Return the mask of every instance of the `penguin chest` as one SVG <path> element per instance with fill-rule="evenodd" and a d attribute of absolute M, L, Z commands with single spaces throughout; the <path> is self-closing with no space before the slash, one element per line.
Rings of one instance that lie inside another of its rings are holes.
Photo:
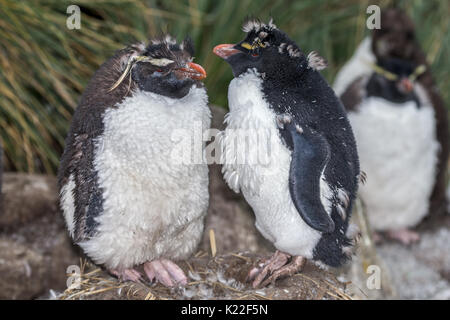
<path fill-rule="evenodd" d="M 229 91 L 229 104 L 230 112 L 226 118 L 227 127 L 221 140 L 223 149 L 222 158 L 224 177 L 230 187 L 236 192 L 241 191 L 245 198 L 252 208 L 256 217 L 256 226 L 263 236 L 273 243 L 278 249 L 291 254 L 312 257 L 312 251 L 320 236 L 319 232 L 312 229 L 302 220 L 293 203 L 290 195 L 288 183 L 291 157 L 291 152 L 283 143 L 279 134 L 276 123 L 276 115 L 263 97 L 259 78 L 251 72 L 231 81 Z"/>
<path fill-rule="evenodd" d="M 137 92 L 131 97 L 126 99 L 116 108 L 107 110 L 104 116 L 104 133 L 98 138 L 94 167 L 98 173 L 99 185 L 103 191 L 103 212 L 97 219 L 99 225 L 97 235 L 82 246 L 97 263 L 103 263 L 111 268 L 135 265 L 162 255 L 175 259 L 186 257 L 194 248 L 203 228 L 202 218 L 206 213 L 208 202 L 208 169 L 203 159 L 203 146 L 200 138 L 199 150 L 193 150 L 190 143 L 186 151 L 186 143 L 180 142 L 180 137 L 192 137 L 197 129 L 201 133 L 203 128 L 208 128 L 210 124 L 210 116 L 205 89 L 191 89 L 191 93 L 183 99 L 175 100 L 144 92 Z M 198 161 L 183 161 L 181 151 L 201 152 Z"/>
<path fill-rule="evenodd" d="M 360 157 L 361 169 L 367 173 L 367 183 L 361 186 L 359 191 L 367 207 L 369 218 L 374 228 L 380 230 L 411 227 L 417 224 L 426 214 L 428 210 L 428 200 L 433 188 L 437 161 L 438 143 L 436 139 L 434 111 L 432 107 L 427 104 L 418 109 L 414 102 L 399 104 L 392 103 L 381 98 L 370 97 L 364 100 L 360 105 L 357 112 L 349 113 L 349 119 L 354 130 Z"/>

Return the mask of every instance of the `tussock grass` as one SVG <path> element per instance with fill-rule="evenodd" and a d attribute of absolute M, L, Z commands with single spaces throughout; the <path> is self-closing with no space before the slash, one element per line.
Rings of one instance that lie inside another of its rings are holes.
<path fill-rule="evenodd" d="M 215 1 L 211 0 L 159 1 L 153 0 L 143 1 L 131 0 L 127 1 L 109 0 L 90 1 L 86 0 L 75 1 L 82 9 L 81 30 L 70 30 L 66 28 L 66 8 L 74 1 L 48 0 L 24 1 L 0 0 L 0 134 L 4 144 L 7 170 L 56 173 L 70 119 L 82 91 L 90 77 L 102 62 L 112 55 L 113 51 L 137 40 L 143 40 L 163 32 L 170 32 L 180 40 L 187 34 L 194 38 L 197 54 L 196 61 L 205 66 L 208 73 L 206 82 L 211 102 L 226 107 L 227 86 L 232 77 L 230 69 L 223 61 L 212 54 L 211 49 L 218 44 L 238 41 L 244 36 L 239 27 L 246 16 L 254 16 L 266 20 L 271 16 L 275 18 L 275 23 L 297 41 L 304 51 L 316 50 L 329 61 L 329 67 L 323 72 L 330 82 L 341 66 L 352 54 L 354 49 L 367 33 L 365 26 L 366 9 L 369 4 L 378 4 L 383 7 L 395 4 L 405 9 L 417 23 L 418 37 L 426 51 L 439 87 L 446 100 L 450 106 L 450 85 L 448 76 L 450 47 L 449 4 L 445 1 L 370 1 L 344 0 L 304 0 L 300 1 L 248 0 Z"/>

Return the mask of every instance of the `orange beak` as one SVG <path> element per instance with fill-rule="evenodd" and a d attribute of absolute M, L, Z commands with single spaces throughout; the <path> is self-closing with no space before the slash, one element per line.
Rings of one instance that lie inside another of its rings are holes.
<path fill-rule="evenodd" d="M 242 52 L 234 48 L 235 44 L 221 44 L 214 47 L 213 52 L 215 54 L 220 57 L 224 59 L 226 59 L 235 54 L 240 52 Z"/>
<path fill-rule="evenodd" d="M 407 93 L 411 92 L 413 89 L 413 84 L 409 79 L 405 78 L 403 78 L 400 82 L 400 87 Z"/>
<path fill-rule="evenodd" d="M 190 61 L 187 68 L 180 68 L 179 70 L 185 74 L 185 76 L 189 77 L 195 80 L 201 80 L 205 78 L 206 78 L 207 75 L 206 72 L 202 66 L 198 64 L 191 62 Z"/>

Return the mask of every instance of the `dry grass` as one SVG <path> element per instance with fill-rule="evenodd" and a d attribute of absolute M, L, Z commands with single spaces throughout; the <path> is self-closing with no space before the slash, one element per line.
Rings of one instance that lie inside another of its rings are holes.
<path fill-rule="evenodd" d="M 261 300 L 284 299 L 323 299 L 352 300 L 351 296 L 345 293 L 344 286 L 328 273 L 311 268 L 284 280 L 279 281 L 276 286 L 271 286 L 261 289 L 253 289 L 246 283 L 242 282 L 242 274 L 246 274 L 251 266 L 253 266 L 257 259 L 255 255 L 244 253 L 233 253 L 213 258 L 200 251 L 194 258 L 179 264 L 191 280 L 184 288 L 177 288 L 169 289 L 158 284 L 144 283 L 121 282 L 101 269 L 85 261 L 80 262 L 81 273 L 79 281 L 59 295 L 57 298 L 63 300 L 104 299 L 141 300 L 204 299 Z"/>

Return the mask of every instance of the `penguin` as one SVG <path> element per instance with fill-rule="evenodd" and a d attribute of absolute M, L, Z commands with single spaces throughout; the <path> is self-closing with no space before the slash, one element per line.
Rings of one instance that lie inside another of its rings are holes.
<path fill-rule="evenodd" d="M 227 62 L 231 67 L 234 77 L 229 86 L 228 94 L 229 112 L 225 118 L 226 128 L 220 137 L 224 178 L 231 189 L 242 194 L 253 209 L 256 219 L 255 225 L 261 234 L 275 245 L 277 250 L 271 257 L 249 271 L 248 278 L 254 287 L 266 286 L 282 276 L 291 275 L 300 270 L 308 258 L 323 268 L 340 266 L 350 258 L 358 235 L 357 227 L 349 224 L 352 207 L 356 194 L 360 176 L 358 155 L 353 134 L 344 109 L 331 88 L 318 71 L 326 67 L 326 61 L 314 51 L 306 56 L 294 42 L 284 32 L 277 28 L 271 19 L 268 24 L 255 20 L 246 21 L 242 28 L 246 35 L 245 39 L 236 44 L 220 44 L 212 51 Z M 239 150 L 246 150 L 244 160 Z M 265 159 L 259 159 L 259 154 L 265 155 Z"/>
<path fill-rule="evenodd" d="M 361 198 L 365 202 L 370 223 L 375 232 L 384 232 L 387 237 L 409 244 L 420 239 L 420 234 L 411 230 L 428 217 L 438 217 L 447 212 L 446 185 L 446 168 L 449 154 L 447 110 L 433 80 L 424 54 L 417 41 L 412 20 L 400 9 L 388 9 L 381 12 L 381 29 L 375 29 L 371 37 L 366 38 L 357 49 L 354 55 L 337 74 L 334 87 L 349 114 L 349 118 L 354 129 L 361 159 L 361 168 L 368 174 L 367 184 L 361 188 Z"/>
<path fill-rule="evenodd" d="M 69 233 L 73 240 L 91 260 L 122 280 L 144 281 L 143 274 L 135 268 L 142 265 L 144 272 L 150 281 L 157 281 L 168 287 L 187 284 L 187 278 L 175 261 L 188 258 L 194 251 L 201 238 L 209 200 L 208 187 L 208 168 L 205 161 L 199 163 L 178 161 L 173 154 L 179 146 L 174 132 L 181 129 L 188 136 L 196 130 L 209 129 L 211 117 L 206 89 L 200 80 L 206 78 L 206 72 L 201 66 L 192 62 L 194 53 L 192 41 L 187 37 L 181 44 L 168 35 L 150 40 L 148 45 L 139 42 L 118 51 L 97 70 L 88 84 L 74 113 L 61 161 L 58 175 L 61 207 Z"/>

